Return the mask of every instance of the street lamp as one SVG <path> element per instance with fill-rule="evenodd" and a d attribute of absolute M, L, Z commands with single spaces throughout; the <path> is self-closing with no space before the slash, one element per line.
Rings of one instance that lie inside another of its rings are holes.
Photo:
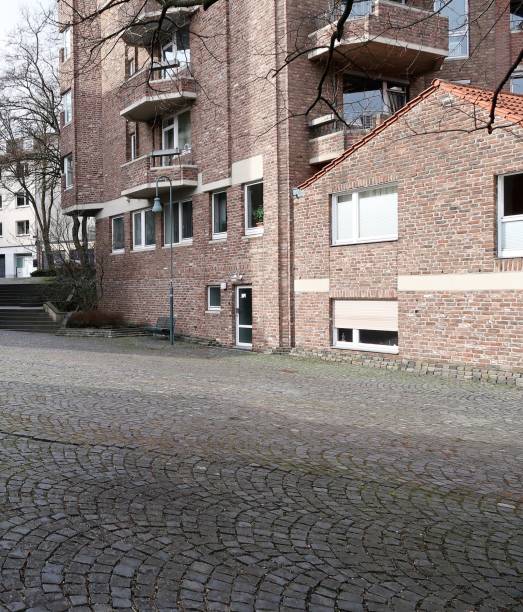
<path fill-rule="evenodd" d="M 170 273 L 169 296 L 169 314 L 170 344 L 174 345 L 174 272 L 173 259 L 174 237 L 174 218 L 173 195 L 173 185 L 171 179 L 165 176 L 159 176 L 156 180 L 156 193 L 153 204 L 152 213 L 161 213 L 163 209 L 159 193 L 159 181 L 169 181 L 169 200 L 170 222 Z"/>

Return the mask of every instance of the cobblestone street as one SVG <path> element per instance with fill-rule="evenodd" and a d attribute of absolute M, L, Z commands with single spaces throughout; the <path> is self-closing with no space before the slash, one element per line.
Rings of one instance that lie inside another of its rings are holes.
<path fill-rule="evenodd" d="M 348 366 L 178 344 L 172 351 L 166 342 L 149 339 L 81 340 L 0 332 L 0 610 L 95 610 L 326 611 L 425 610 L 494 611 L 523 610 L 522 390 L 483 384 L 463 383 Z"/>

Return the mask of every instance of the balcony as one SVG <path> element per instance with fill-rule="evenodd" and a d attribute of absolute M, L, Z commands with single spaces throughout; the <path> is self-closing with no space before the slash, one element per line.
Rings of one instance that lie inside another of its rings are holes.
<path fill-rule="evenodd" d="M 197 97 L 195 80 L 192 78 L 190 65 L 169 64 L 169 65 L 158 64 L 149 69 L 144 69 L 126 81 L 120 88 L 120 98 L 121 116 L 130 121 L 141 122 L 152 122 L 158 117 L 183 108 L 194 101 Z"/>
<path fill-rule="evenodd" d="M 346 23 L 343 38 L 336 46 L 334 60 L 337 66 L 348 66 L 361 72 L 378 73 L 387 76 L 416 76 L 437 69 L 448 54 L 448 18 L 424 10 L 389 0 L 361 0 L 354 4 L 353 15 Z M 313 49 L 309 54 L 309 60 L 318 61 L 327 58 L 330 39 L 340 15 L 339 7 L 317 18 L 318 29 L 309 35 L 310 45 Z"/>
<path fill-rule="evenodd" d="M 146 0 L 144 5 L 144 0 L 130 0 L 120 5 L 119 19 L 124 29 L 122 38 L 128 45 L 149 47 L 154 40 L 168 39 L 174 31 L 187 23 L 194 12 L 198 10 L 198 6 L 186 7 L 175 7 L 169 8 L 163 21 L 160 26 L 160 19 L 162 12 L 162 8 L 156 0 Z"/>
<path fill-rule="evenodd" d="M 312 165 L 323 164 L 335 159 L 372 129 L 387 119 L 390 115 L 384 112 L 362 114 L 355 122 L 348 125 L 333 115 L 327 115 L 313 121 L 310 126 L 311 132 L 309 141 L 310 149 L 310 158 L 308 162 Z"/>
<path fill-rule="evenodd" d="M 190 150 L 181 152 L 177 149 L 171 150 L 159 150 L 126 163 L 121 166 L 122 196 L 131 198 L 146 199 L 154 196 L 156 185 L 156 179 L 160 176 L 168 177 L 172 181 L 174 189 L 193 188 L 197 187 L 198 169 L 194 163 Z M 159 186 L 160 190 L 165 190 L 169 188 L 168 181 L 162 181 Z"/>

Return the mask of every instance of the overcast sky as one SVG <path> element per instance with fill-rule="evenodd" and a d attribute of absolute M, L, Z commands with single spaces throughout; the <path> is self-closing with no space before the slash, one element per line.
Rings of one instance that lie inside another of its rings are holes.
<path fill-rule="evenodd" d="M 23 7 L 34 7 L 38 4 L 42 3 L 44 5 L 49 6 L 53 0 L 0 0 L 1 5 L 0 22 L 0 43 L 3 44 L 7 35 L 17 26 L 17 23 L 20 18 L 20 14 Z M 0 49 L 0 55 L 2 52 L 1 47 Z"/>

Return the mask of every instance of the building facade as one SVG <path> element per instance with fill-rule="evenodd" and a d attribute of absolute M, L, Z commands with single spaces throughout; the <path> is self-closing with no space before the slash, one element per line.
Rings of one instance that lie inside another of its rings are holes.
<path fill-rule="evenodd" d="M 160 6 L 156 1 L 130 2 L 100 14 L 96 19 L 69 26 L 75 19 L 61 3 L 64 42 L 60 64 L 64 108 L 61 144 L 64 168 L 62 201 L 66 211 L 95 216 L 97 227 L 97 264 L 103 275 L 101 307 L 123 313 L 129 321 L 153 323 L 168 312 L 168 286 L 173 262 L 177 332 L 242 347 L 260 349 L 290 348 L 295 344 L 294 267 L 292 246 L 296 229 L 292 217 L 292 189 L 404 105 L 436 75 L 488 86 L 507 64 L 521 36 L 509 13 L 494 36 L 479 45 L 484 56 L 467 60 L 501 7 L 500 1 L 482 13 L 474 4 L 453 0 L 451 10 L 424 2 L 401 3 L 384 0 L 358 3 L 341 42 L 337 45 L 323 92 L 330 103 L 313 105 L 329 53 L 325 49 L 340 7 L 325 0 L 247 0 L 240 2 L 218 2 L 209 9 L 170 9 L 160 25 Z M 81 14 L 96 10 L 96 0 L 76 0 L 72 3 Z M 158 189 L 163 213 L 152 212 L 152 201 Z M 106 39 L 96 56 L 92 41 Z M 112 32 L 124 31 L 116 45 Z M 169 202 L 172 185 L 173 215 Z"/>
<path fill-rule="evenodd" d="M 303 185 L 304 197 L 294 201 L 294 239 L 296 327 L 296 346 L 301 349 L 342 354 L 364 353 L 434 364 L 465 364 L 486 369 L 494 367 L 523 373 L 523 159 L 523 95 L 501 94 L 492 135 L 485 128 L 488 122 L 492 92 L 439 81 Z"/>

